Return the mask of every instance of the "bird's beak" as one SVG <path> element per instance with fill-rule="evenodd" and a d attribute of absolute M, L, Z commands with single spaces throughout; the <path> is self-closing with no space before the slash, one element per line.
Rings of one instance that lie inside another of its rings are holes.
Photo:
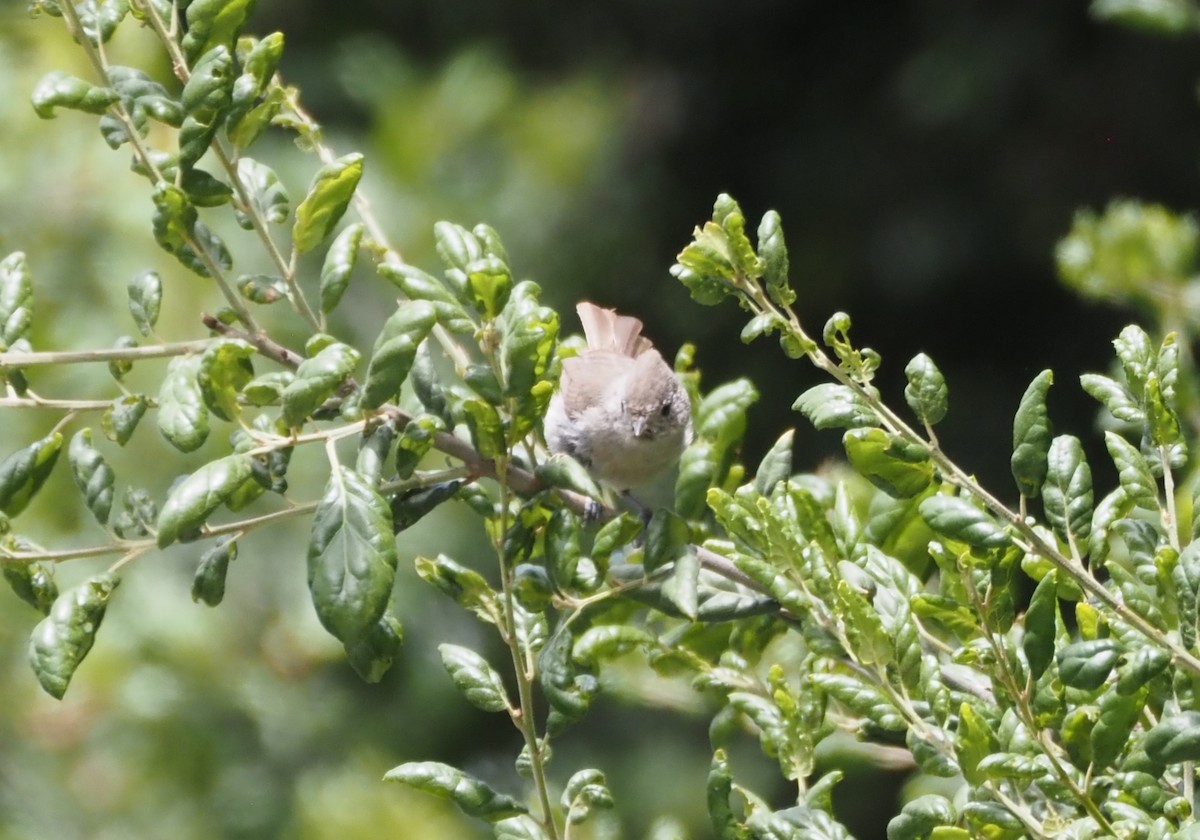
<path fill-rule="evenodd" d="M 633 420 L 632 427 L 633 433 L 636 438 L 642 438 L 646 435 L 647 427 L 647 418 L 643 417 L 635 417 Z"/>

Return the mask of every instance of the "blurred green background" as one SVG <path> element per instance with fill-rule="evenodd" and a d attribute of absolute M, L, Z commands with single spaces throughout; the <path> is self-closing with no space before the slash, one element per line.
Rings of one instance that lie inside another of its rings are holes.
<path fill-rule="evenodd" d="M 852 313 L 856 338 L 884 354 L 881 389 L 898 399 L 907 358 L 927 351 L 949 380 L 952 412 L 938 434 L 947 451 L 991 484 L 1006 489 L 1011 413 L 1028 381 L 1045 366 L 1062 373 L 1051 410 L 1063 431 L 1086 433 L 1094 408 L 1072 385 L 1076 373 L 1106 366 L 1111 339 L 1130 314 L 1079 302 L 1056 283 L 1052 251 L 1077 209 L 1132 195 L 1184 210 L 1196 205 L 1199 53 L 1193 38 L 1167 39 L 1094 23 L 1084 2 L 1002 4 L 962 0 L 843 3 L 816 0 L 532 2 L 260 0 L 251 32 L 285 31 L 284 71 L 339 151 L 364 150 L 370 199 L 407 260 L 431 269 L 433 221 L 488 222 L 501 232 L 518 273 L 536 280 L 573 329 L 570 305 L 582 297 L 638 314 L 662 347 L 695 341 L 708 386 L 744 374 L 761 384 L 745 455 L 750 464 L 797 419 L 788 407 L 815 375 L 783 360 L 772 344 L 741 346 L 739 310 L 698 308 L 666 272 L 719 191 L 733 193 L 754 220 L 768 207 L 782 212 L 801 313 L 813 333 L 837 309 Z M 378 782 L 384 770 L 409 759 L 453 762 L 509 790 L 519 739 L 505 722 L 472 709 L 453 691 L 433 648 L 440 640 L 487 646 L 487 635 L 424 587 L 404 562 L 395 602 L 406 629 L 406 654 L 378 687 L 360 684 L 315 620 L 304 589 L 304 526 L 245 541 L 221 608 L 192 605 L 188 592 L 199 547 L 145 556 L 127 573 L 93 652 L 62 703 L 41 693 L 25 662 L 25 640 L 37 617 L 5 589 L 0 599 L 0 840 L 99 838 L 448 838 L 488 836 L 438 801 Z M 27 17 L 22 0 L 0 3 L 0 253 L 27 251 L 36 282 L 38 349 L 101 347 L 134 330 L 123 303 L 127 277 L 148 266 L 164 273 L 167 300 L 159 331 L 172 340 L 203 335 L 194 313 L 216 305 L 212 288 L 186 273 L 151 242 L 146 186 L 100 139 L 93 118 L 68 113 L 43 123 L 27 103 L 38 78 L 53 68 L 88 73 L 57 21 Z M 629 678 L 558 744 L 555 773 L 595 764 L 607 773 L 624 821 L 611 829 L 633 838 L 678 826 L 706 837 L 702 782 L 709 757 L 704 711 L 683 686 Z M 20 521 L 21 533 L 57 548 L 100 541 L 62 470 Z M 861 838 L 880 837 L 904 776 L 872 772 L 850 759 L 838 813 Z M 402 557 L 440 551 L 487 568 L 474 520 L 442 510 L 402 539 Z M 355 341 L 367 340 L 389 309 L 390 290 L 365 274 L 355 279 L 334 328 Z M 202 451 L 180 459 L 146 426 L 138 440 L 162 451 L 161 465 L 132 464 L 108 446 L 119 479 L 136 471 L 154 493 L 222 448 L 220 433 Z M 311 178 L 312 161 L 282 136 L 257 146 L 297 199 Z M 96 369 L 38 374 L 34 387 L 46 396 L 111 395 L 111 384 Z M 58 415 L 5 411 L 0 419 L 0 454 L 43 435 Z M 751 740 L 734 756 L 738 773 L 783 804 L 788 790 Z M 800 431 L 795 462 L 806 471 L 839 452 L 838 435 Z M 316 496 L 325 466 L 321 457 L 298 457 L 291 479 L 298 499 Z M 103 563 L 69 563 L 59 571 L 63 585 L 103 568 Z M 118 44 L 132 56 L 145 48 L 134 32 Z M 642 708 L 649 693 L 662 710 Z"/>

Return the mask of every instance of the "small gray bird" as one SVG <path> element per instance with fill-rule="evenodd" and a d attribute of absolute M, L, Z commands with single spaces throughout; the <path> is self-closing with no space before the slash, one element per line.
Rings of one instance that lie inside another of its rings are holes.
<path fill-rule="evenodd" d="M 569 454 L 581 462 L 597 477 L 621 491 L 646 484 L 672 466 L 693 437 L 690 400 L 682 383 L 648 339 L 642 336 L 642 321 L 582 301 L 576 308 L 588 343 L 581 355 L 563 360 L 559 388 L 550 401 L 544 423 L 545 437 L 551 452 Z"/>

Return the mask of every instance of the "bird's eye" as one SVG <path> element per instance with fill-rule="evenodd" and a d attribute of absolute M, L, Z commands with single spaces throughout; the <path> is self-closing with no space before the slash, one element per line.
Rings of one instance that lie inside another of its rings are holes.
<path fill-rule="evenodd" d="M 670 403 L 664 403 L 661 407 L 659 412 L 661 417 L 666 418 L 670 416 L 671 411 L 671 407 Z"/>

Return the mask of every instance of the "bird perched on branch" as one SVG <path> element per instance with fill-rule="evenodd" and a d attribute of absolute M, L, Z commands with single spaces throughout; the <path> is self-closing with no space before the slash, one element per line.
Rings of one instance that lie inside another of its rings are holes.
<path fill-rule="evenodd" d="M 637 319 L 583 301 L 576 306 L 588 345 L 578 356 L 563 360 L 559 388 L 550 401 L 544 423 L 545 437 L 551 452 L 569 454 L 585 465 L 594 476 L 621 491 L 646 484 L 670 468 L 693 437 L 690 400 L 682 382 L 648 339 L 641 335 L 643 323 Z"/>

